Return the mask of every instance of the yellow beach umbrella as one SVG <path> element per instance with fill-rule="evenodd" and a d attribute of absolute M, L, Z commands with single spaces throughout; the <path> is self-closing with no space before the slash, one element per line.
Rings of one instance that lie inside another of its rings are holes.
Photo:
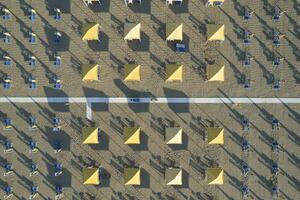
<path fill-rule="evenodd" d="M 98 72 L 99 68 L 99 65 L 97 64 L 91 64 L 93 65 L 88 64 L 87 65 L 83 65 L 82 68 L 82 81 L 91 81 L 98 80 L 99 70 Z"/>
<path fill-rule="evenodd" d="M 225 67 L 224 65 L 218 66 L 220 65 L 208 65 L 207 70 L 207 75 L 208 81 L 218 81 L 223 82 L 225 78 L 224 77 L 225 71 Z"/>
<path fill-rule="evenodd" d="M 99 138 L 98 140 L 99 134 L 98 136 L 99 132 L 99 128 L 95 127 L 83 127 L 82 130 L 83 140 L 83 144 L 98 144 L 99 142 Z"/>
<path fill-rule="evenodd" d="M 178 127 L 169 127 L 167 128 L 166 129 L 165 138 L 166 144 L 182 144 L 182 128 Z"/>
<path fill-rule="evenodd" d="M 83 184 L 86 185 L 98 185 L 100 181 L 99 176 L 99 168 L 83 168 Z"/>
<path fill-rule="evenodd" d="M 127 185 L 139 185 L 141 184 L 140 173 L 140 168 L 125 168 L 124 171 L 124 184 Z"/>
<path fill-rule="evenodd" d="M 224 144 L 224 129 L 222 128 L 214 128 L 210 127 L 212 128 L 208 128 L 207 132 L 208 136 L 208 144 Z"/>
<path fill-rule="evenodd" d="M 225 25 L 223 24 L 224 25 L 216 24 L 208 24 L 207 27 L 207 36 L 208 41 L 224 41 L 225 37 Z"/>
<path fill-rule="evenodd" d="M 87 23 L 85 24 L 84 24 L 81 30 L 82 34 L 82 40 L 99 40 L 99 31 L 100 25 L 96 23 Z"/>
<path fill-rule="evenodd" d="M 139 23 L 125 23 L 124 28 L 124 40 L 132 40 L 136 39 L 140 40 L 141 38 L 140 34 L 141 30 L 141 24 Z"/>
<path fill-rule="evenodd" d="M 166 185 L 182 185 L 182 169 L 178 168 L 167 168 L 165 173 Z"/>
<path fill-rule="evenodd" d="M 140 144 L 140 128 L 138 127 L 125 127 L 124 130 L 124 144 Z"/>
<path fill-rule="evenodd" d="M 183 71 L 183 65 L 179 64 L 167 64 L 166 67 L 166 81 L 182 81 Z"/>
<path fill-rule="evenodd" d="M 223 185 L 224 181 L 224 172 L 222 168 L 208 168 L 207 171 L 206 178 L 209 185 Z"/>
<path fill-rule="evenodd" d="M 183 24 L 173 23 L 167 23 L 166 26 L 166 39 L 167 41 L 171 41 L 175 40 L 182 41 L 183 39 Z"/>
<path fill-rule="evenodd" d="M 124 67 L 124 81 L 140 81 L 141 79 L 140 75 L 140 71 L 141 65 L 135 64 L 125 64 Z"/>

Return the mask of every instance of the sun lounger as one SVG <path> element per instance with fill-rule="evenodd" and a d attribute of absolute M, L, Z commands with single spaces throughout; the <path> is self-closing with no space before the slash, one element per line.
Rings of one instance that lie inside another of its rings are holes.
<path fill-rule="evenodd" d="M 54 165 L 55 171 L 54 175 L 57 176 L 61 175 L 62 173 L 62 164 L 57 163 Z"/>
<path fill-rule="evenodd" d="M 61 10 L 58 8 L 54 8 L 54 14 L 55 12 L 54 18 L 56 21 L 60 21 L 62 17 L 61 16 Z"/>

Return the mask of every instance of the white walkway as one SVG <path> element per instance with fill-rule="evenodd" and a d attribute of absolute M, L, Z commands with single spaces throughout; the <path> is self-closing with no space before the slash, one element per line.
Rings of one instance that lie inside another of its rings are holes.
<path fill-rule="evenodd" d="M 89 98 L 81 97 L 0 97 L 0 103 L 11 103 L 9 102 L 18 103 L 77 103 L 88 103 L 86 102 L 93 103 L 180 103 L 203 104 L 254 104 L 252 103 L 261 104 L 279 104 L 283 103 L 288 104 L 300 104 L 300 98 L 171 98 L 159 97 L 155 99 L 151 98 L 137 98 L 115 97 L 105 97 L 101 98 L 95 97 L 87 97 Z"/>

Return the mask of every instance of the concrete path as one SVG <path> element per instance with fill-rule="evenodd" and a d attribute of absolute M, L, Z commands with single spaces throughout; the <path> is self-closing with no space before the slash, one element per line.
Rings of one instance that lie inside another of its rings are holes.
<path fill-rule="evenodd" d="M 179 98 L 167 98 L 163 97 L 153 98 L 137 98 L 115 97 L 87 97 L 89 98 L 81 97 L 0 97 L 0 103 L 11 103 L 9 102 L 18 103 L 77 103 L 91 103 L 89 104 L 96 103 L 179 103 L 202 104 L 254 104 L 252 103 L 261 104 L 279 104 L 283 103 L 288 104 L 296 104 L 300 103 L 300 98 Z"/>

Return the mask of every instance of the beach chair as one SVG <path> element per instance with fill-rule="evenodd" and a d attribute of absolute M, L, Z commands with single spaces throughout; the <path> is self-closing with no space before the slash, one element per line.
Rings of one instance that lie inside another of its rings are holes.
<path fill-rule="evenodd" d="M 58 8 L 54 8 L 54 14 L 55 12 L 54 17 L 54 18 L 56 21 L 60 21 L 62 17 L 61 16 L 61 10 Z"/>
<path fill-rule="evenodd" d="M 28 62 L 29 66 L 36 66 L 37 62 L 37 60 L 35 56 L 30 55 L 28 59 Z"/>
<path fill-rule="evenodd" d="M 62 145 L 60 141 L 54 141 L 53 148 L 54 146 L 54 152 L 55 154 L 62 151 Z"/>
<path fill-rule="evenodd" d="M 9 56 L 5 55 L 6 56 L 3 56 L 4 61 L 4 65 L 7 66 L 11 66 L 12 64 L 12 60 Z"/>
<path fill-rule="evenodd" d="M 29 120 L 29 129 L 32 130 L 36 130 L 37 128 L 37 124 L 36 126 L 37 120 L 35 117 L 30 117 Z"/>
<path fill-rule="evenodd" d="M 274 118 L 272 121 L 272 129 L 275 130 L 279 130 L 280 124 L 279 120 L 278 120 Z"/>
<path fill-rule="evenodd" d="M 6 140 L 4 143 L 4 153 L 9 153 L 13 151 L 13 144 L 10 140 Z"/>
<path fill-rule="evenodd" d="M 56 31 L 54 34 L 54 43 L 60 43 L 61 37 L 62 37 L 61 33 Z"/>
<path fill-rule="evenodd" d="M 63 198 L 63 196 L 62 185 L 56 185 L 55 188 L 56 193 L 55 198 L 55 200 L 58 200 Z"/>
<path fill-rule="evenodd" d="M 271 189 L 272 194 L 272 198 L 275 199 L 277 199 L 279 196 L 279 188 L 277 186 L 273 186 Z"/>
<path fill-rule="evenodd" d="M 33 76 L 29 76 L 28 80 L 29 84 L 29 88 L 32 89 L 36 89 L 37 85 L 37 81 L 36 80 Z"/>
<path fill-rule="evenodd" d="M 58 176 L 62 174 L 62 164 L 58 163 L 57 162 L 54 166 L 55 170 L 54 176 Z"/>
<path fill-rule="evenodd" d="M 250 54 L 246 53 L 245 56 L 243 63 L 243 66 L 246 67 L 250 67 L 252 62 L 250 62 L 254 59 Z"/>
<path fill-rule="evenodd" d="M 11 130 L 12 128 L 12 124 L 13 124 L 11 119 L 9 118 L 5 118 L 4 121 L 4 129 L 7 130 Z"/>
<path fill-rule="evenodd" d="M 30 166 L 30 172 L 29 176 L 32 176 L 38 173 L 38 165 L 36 163 L 32 163 Z"/>
<path fill-rule="evenodd" d="M 250 21 L 252 18 L 254 11 L 251 10 L 247 7 L 244 8 L 244 12 L 243 19 L 246 21 Z"/>
<path fill-rule="evenodd" d="M 55 56 L 54 59 L 55 59 L 54 62 L 54 66 L 60 66 L 61 64 L 61 57 L 59 56 Z"/>
<path fill-rule="evenodd" d="M 250 149 L 250 145 L 248 141 L 246 140 L 245 139 L 242 143 L 242 148 L 243 152 L 248 152 Z"/>
<path fill-rule="evenodd" d="M 243 43 L 246 44 L 251 44 L 252 42 L 252 40 L 251 40 L 254 35 L 253 33 L 248 30 L 244 30 L 244 38 Z"/>
<path fill-rule="evenodd" d="M 37 43 L 36 34 L 35 34 L 31 32 L 29 34 L 29 43 L 32 44 L 36 44 Z"/>
<path fill-rule="evenodd" d="M 250 171 L 250 166 L 249 168 L 248 164 L 244 163 L 242 166 L 243 176 L 246 177 L 247 177 Z"/>
<path fill-rule="evenodd" d="M 29 15 L 29 20 L 33 22 L 36 20 L 37 14 L 35 10 L 31 8 L 28 9 Z"/>
<path fill-rule="evenodd" d="M 175 43 L 175 48 L 176 52 L 186 52 L 186 48 L 185 44 L 181 43 Z"/>
<path fill-rule="evenodd" d="M 273 67 L 279 67 L 281 62 L 281 61 L 284 59 L 278 56 L 276 56 L 273 61 Z"/>
<path fill-rule="evenodd" d="M 4 8 L 2 8 L 2 16 L 3 20 L 5 20 L 6 21 L 11 19 L 11 13 L 8 9 Z"/>
<path fill-rule="evenodd" d="M 83 2 L 84 2 L 86 6 L 92 5 L 94 2 L 100 4 L 98 5 L 102 6 L 102 4 L 100 0 L 83 0 Z"/>
<path fill-rule="evenodd" d="M 247 186 L 243 186 L 241 189 L 242 197 L 244 199 L 246 199 L 248 196 L 250 192 L 250 190 Z"/>
<path fill-rule="evenodd" d="M 10 89 L 12 86 L 12 80 L 9 76 L 5 76 L 4 79 L 4 89 Z"/>
<path fill-rule="evenodd" d="M 29 142 L 29 153 L 34 153 L 38 152 L 37 144 L 38 143 L 32 140 Z"/>
<path fill-rule="evenodd" d="M 247 77 L 244 81 L 244 88 L 247 89 L 251 89 L 252 87 L 252 82 L 256 82 L 255 81 L 248 78 Z"/>
<path fill-rule="evenodd" d="M 3 198 L 5 199 L 9 199 L 9 198 L 13 197 L 13 187 L 9 186 L 5 186 L 4 190 L 5 194 Z"/>
<path fill-rule="evenodd" d="M 133 4 L 133 0 L 124 0 L 124 2 L 126 6 L 131 5 Z"/>
<path fill-rule="evenodd" d="M 281 38 L 285 37 L 285 35 L 284 34 L 280 34 L 278 31 L 274 31 L 273 34 L 273 43 L 272 41 L 273 45 L 278 46 L 281 44 Z"/>
<path fill-rule="evenodd" d="M 281 87 L 282 83 L 286 82 L 284 81 L 286 80 L 279 79 L 275 79 L 274 82 L 273 87 L 275 90 L 279 90 Z"/>
<path fill-rule="evenodd" d="M 279 147 L 280 148 L 279 144 L 277 140 L 273 140 L 272 143 L 272 151 L 276 153 L 280 152 L 279 151 Z"/>
<path fill-rule="evenodd" d="M 56 76 L 53 77 L 54 87 L 56 89 L 61 89 L 62 87 L 62 83 L 60 79 Z"/>
<path fill-rule="evenodd" d="M 31 193 L 29 197 L 29 200 L 31 200 L 39 196 L 38 191 L 38 186 L 34 186 L 33 184 L 30 188 Z"/>
<path fill-rule="evenodd" d="M 14 173 L 13 170 L 13 165 L 11 164 L 5 164 L 4 168 L 5 168 L 4 176 L 8 176 L 13 174 Z"/>
<path fill-rule="evenodd" d="M 284 12 L 285 14 L 285 11 L 281 11 L 281 9 L 277 6 L 275 6 L 274 9 L 274 14 L 272 18 L 275 22 L 279 22 L 281 18 L 281 16 Z"/>
<path fill-rule="evenodd" d="M 11 33 L 6 32 L 4 33 L 3 34 L 3 40 L 5 44 L 12 44 L 12 38 L 10 34 Z"/>
<path fill-rule="evenodd" d="M 248 131 L 250 130 L 250 123 L 248 119 L 244 117 L 242 120 L 242 122 L 243 130 L 247 132 Z"/>

